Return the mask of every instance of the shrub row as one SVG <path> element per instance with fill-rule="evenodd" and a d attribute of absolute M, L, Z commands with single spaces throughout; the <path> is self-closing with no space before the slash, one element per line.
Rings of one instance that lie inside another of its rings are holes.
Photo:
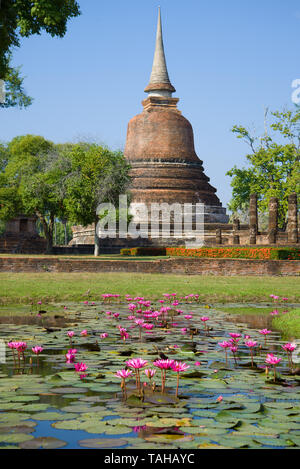
<path fill-rule="evenodd" d="M 300 260 L 300 248 L 276 247 L 224 247 L 216 248 L 204 247 L 196 249 L 191 249 L 183 247 L 171 247 L 166 249 L 166 254 L 170 256 L 174 256 L 206 258 L 226 258 L 249 259 L 261 259 L 284 260 Z"/>
<path fill-rule="evenodd" d="M 124 256 L 170 256 L 185 257 L 208 258 L 224 258 L 247 259 L 260 259 L 283 260 L 300 260 L 300 248 L 278 247 L 230 247 L 205 247 L 199 248 L 171 247 L 139 247 L 122 249 L 120 253 Z"/>
<path fill-rule="evenodd" d="M 138 247 L 134 248 L 131 248 L 121 249 L 120 254 L 124 256 L 166 256 L 167 254 L 166 255 L 167 248 L 165 247 Z"/>

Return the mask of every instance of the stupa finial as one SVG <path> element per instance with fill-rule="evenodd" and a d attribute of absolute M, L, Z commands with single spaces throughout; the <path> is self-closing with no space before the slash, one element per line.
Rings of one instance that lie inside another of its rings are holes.
<path fill-rule="evenodd" d="M 165 57 L 163 39 L 162 32 L 161 11 L 159 6 L 157 29 L 155 50 L 152 71 L 149 84 L 145 89 L 145 92 L 149 93 L 149 96 L 157 96 L 170 97 L 175 90 L 170 81 L 167 69 L 166 61 Z"/>

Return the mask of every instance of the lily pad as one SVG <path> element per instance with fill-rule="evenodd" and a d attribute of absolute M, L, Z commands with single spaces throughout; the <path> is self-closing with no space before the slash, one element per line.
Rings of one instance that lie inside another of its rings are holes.
<path fill-rule="evenodd" d="M 86 439 L 78 441 L 78 445 L 85 448 L 97 449 L 118 448 L 127 445 L 127 440 L 123 439 L 106 439 L 96 438 L 94 439 Z"/>
<path fill-rule="evenodd" d="M 37 449 L 41 448 L 46 449 L 56 449 L 61 448 L 67 445 L 67 442 L 58 439 L 53 437 L 39 437 L 19 444 L 19 446 L 23 449 Z"/>

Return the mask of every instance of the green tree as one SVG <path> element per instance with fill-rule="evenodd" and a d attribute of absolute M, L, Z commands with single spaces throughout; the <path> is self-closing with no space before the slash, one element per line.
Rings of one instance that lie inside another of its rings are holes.
<path fill-rule="evenodd" d="M 0 107 L 5 108 L 17 106 L 20 108 L 25 108 L 32 104 L 33 99 L 27 95 L 23 87 L 24 78 L 21 77 L 20 72 L 21 67 L 11 68 L 13 67 L 9 66 L 3 81 L 5 84 L 5 92 L 3 96 L 4 100 L 0 102 Z"/>
<path fill-rule="evenodd" d="M 100 203 L 111 203 L 117 207 L 119 195 L 125 193 L 128 187 L 130 181 L 129 172 L 129 166 L 121 151 L 114 152 L 105 147 L 94 144 L 80 143 L 71 147 L 67 147 L 64 152 L 71 161 L 72 168 L 67 183 L 67 192 L 66 205 L 68 213 L 68 219 L 74 223 L 86 226 L 95 223 L 95 256 L 99 255 L 100 247 L 99 239 L 97 235 L 96 226 L 98 221 L 97 208 Z"/>
<path fill-rule="evenodd" d="M 72 18 L 80 15 L 79 5 L 76 0 L 0 0 L 0 79 L 6 81 L 6 85 L 9 90 L 20 91 L 23 95 L 21 102 L 26 102 L 26 96 L 22 88 L 22 78 L 20 77 L 18 69 L 13 69 L 10 65 L 11 54 L 14 48 L 20 47 L 20 38 L 42 33 L 45 32 L 49 34 L 53 37 L 63 37 L 67 29 L 67 22 Z M 11 105 L 19 105 L 19 100 L 13 100 Z M 17 78 L 19 85 L 15 87 Z"/>
<path fill-rule="evenodd" d="M 249 130 L 241 126 L 234 126 L 232 131 L 238 138 L 244 140 L 252 151 L 245 156 L 249 167 L 239 169 L 235 166 L 226 174 L 232 178 L 231 185 L 233 189 L 229 209 L 235 212 L 248 206 L 250 193 L 258 193 L 258 208 L 263 213 L 267 212 L 270 197 L 278 197 L 280 202 L 279 213 L 279 226 L 285 228 L 288 203 L 288 196 L 295 192 L 300 195 L 300 108 L 293 110 L 287 110 L 271 113 L 272 121 L 269 126 L 266 121 L 267 111 L 265 117 L 265 133 L 260 137 L 253 136 Z"/>
<path fill-rule="evenodd" d="M 6 221 L 21 213 L 28 215 L 36 214 L 42 226 L 45 237 L 47 241 L 47 252 L 51 252 L 53 241 L 53 236 L 54 222 L 55 218 L 64 218 L 66 213 L 64 198 L 64 186 L 68 173 L 70 169 L 67 165 L 65 160 L 62 162 L 58 152 L 54 144 L 42 137 L 30 135 L 14 138 L 7 146 L 9 157 L 7 162 L 4 166 L 4 170 L 0 174 L 0 219 Z"/>

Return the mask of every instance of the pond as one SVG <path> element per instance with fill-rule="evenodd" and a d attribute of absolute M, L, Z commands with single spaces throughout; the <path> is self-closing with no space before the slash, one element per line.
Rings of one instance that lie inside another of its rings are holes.
<path fill-rule="evenodd" d="M 258 329 L 271 328 L 270 317 L 257 315 L 238 316 L 222 311 L 222 305 L 209 306 L 199 304 L 196 295 L 175 300 L 169 295 L 158 301 L 107 295 L 102 302 L 84 301 L 80 304 L 51 305 L 51 313 L 20 315 L 17 309 L 6 319 L 2 317 L 0 323 L 0 338 L 3 343 L 22 341 L 26 343 L 23 348 L 2 347 L 0 371 L 0 448 L 109 448 L 132 449 L 261 448 L 289 448 L 300 446 L 300 370 L 282 347 L 286 342 L 276 330 L 262 335 Z M 268 353 L 281 359 L 274 371 L 274 366 L 265 362 Z M 138 358 L 147 362 L 136 373 L 132 360 Z M 31 349 L 39 345 L 44 349 L 35 355 Z M 119 378 L 120 370 L 127 370 L 128 378 Z M 231 340 L 237 343 L 225 346 Z M 70 331 L 75 334 L 71 337 L 67 336 Z M 249 341 L 256 343 L 252 348 Z"/>

